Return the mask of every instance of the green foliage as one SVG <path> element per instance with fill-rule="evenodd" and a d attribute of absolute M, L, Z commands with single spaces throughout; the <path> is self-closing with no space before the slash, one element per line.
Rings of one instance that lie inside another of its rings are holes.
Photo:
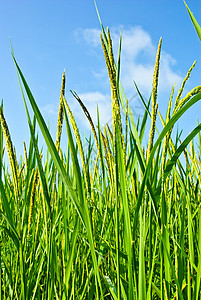
<path fill-rule="evenodd" d="M 185 1 L 184 2 L 185 4 L 187 9 L 192 22 L 194 26 L 200 40 L 201 40 L 201 28 L 193 14 L 187 5 Z"/>
<path fill-rule="evenodd" d="M 136 124 L 120 81 L 120 65 L 121 37 L 117 66 L 114 61 L 110 36 L 101 23 L 102 29 L 102 44 L 111 81 L 112 95 L 115 121 L 112 129 L 107 126 L 101 131 L 99 116 L 97 132 L 88 111 L 77 94 L 72 92 L 81 106 L 91 125 L 95 143 L 91 137 L 87 142 L 86 150 L 83 156 L 83 142 L 80 138 L 79 131 L 63 91 L 60 100 L 60 106 L 64 115 L 68 145 L 66 153 L 54 143 L 47 126 L 13 53 L 31 136 L 27 151 L 17 164 L 19 168 L 18 177 L 18 197 L 14 194 L 16 184 L 6 168 L 3 160 L 0 163 L 0 264 L 1 268 L 0 299 L 142 299 L 199 299 L 201 291 L 200 283 L 201 245 L 201 124 L 197 124 L 194 130 L 182 141 L 179 134 L 174 142 L 173 128 L 184 113 L 201 99 L 201 90 L 200 85 L 182 98 L 182 92 L 175 99 L 175 107 L 171 110 L 174 88 L 171 93 L 167 114 L 164 120 L 154 104 L 154 118 L 160 115 L 164 128 L 161 132 L 154 128 L 158 135 L 152 138 L 151 147 L 144 142 L 144 132 L 149 129 L 147 120 L 153 117 L 149 110 L 151 101 L 146 102 L 135 83 L 138 94 L 145 107 L 143 119 Z M 38 124 L 47 146 L 46 156 L 39 148 L 35 124 Z M 127 116 L 126 121 L 126 131 L 121 121 L 120 111 L 119 104 Z M 3 158 L 3 132 L 0 126 L 0 153 Z M 27 100 L 30 104 L 35 117 L 32 122 L 28 111 Z M 156 69 L 158 75 L 160 55 L 158 51 Z M 182 90 L 190 75 L 189 71 L 180 90 Z M 198 135 L 199 145 L 195 146 L 194 139 Z M 62 120 L 59 131 L 64 125 Z M 180 156 L 184 153 L 184 162 Z M 26 93 L 26 101 L 23 89 Z"/>

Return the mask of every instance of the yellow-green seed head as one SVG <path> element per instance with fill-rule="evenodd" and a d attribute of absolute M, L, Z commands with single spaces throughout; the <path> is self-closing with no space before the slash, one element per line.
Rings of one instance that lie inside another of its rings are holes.
<path fill-rule="evenodd" d="M 62 97 L 64 96 L 65 92 L 65 72 L 64 70 L 62 77 L 62 82 L 60 98 L 59 109 L 58 116 L 57 127 L 56 144 L 55 142 L 57 150 L 58 151 L 60 147 L 60 145 L 61 136 L 63 121 L 63 106 Z"/>
<path fill-rule="evenodd" d="M 19 168 L 18 170 L 18 168 L 16 156 L 11 139 L 10 133 L 5 119 L 4 116 L 2 108 L 0 106 L 0 120 L 2 129 L 4 136 L 7 151 L 10 165 L 11 169 L 11 173 L 12 175 L 15 195 L 18 199 L 19 194 L 18 181 Z"/>

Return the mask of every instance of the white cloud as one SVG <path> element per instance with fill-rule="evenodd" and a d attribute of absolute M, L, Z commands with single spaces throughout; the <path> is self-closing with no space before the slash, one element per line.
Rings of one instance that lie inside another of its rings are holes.
<path fill-rule="evenodd" d="M 110 121 L 111 117 L 111 104 L 110 95 L 105 95 L 99 92 L 87 92 L 89 93 L 85 93 L 79 94 L 80 99 L 82 100 L 84 104 L 87 108 L 91 116 L 95 126 L 97 125 L 97 107 L 98 105 L 100 120 L 100 124 L 101 126 L 106 124 L 106 123 Z M 90 127 L 89 121 L 80 107 L 77 101 L 75 99 L 70 101 L 70 106 L 72 110 L 76 120 L 80 123 L 82 123 L 85 127 L 89 129 Z"/>
<path fill-rule="evenodd" d="M 142 94 L 149 96 L 152 88 L 152 82 L 157 46 L 153 42 L 150 35 L 144 30 L 138 26 L 123 30 L 122 39 L 121 64 L 121 81 L 127 96 L 129 100 L 136 92 L 133 81 L 136 82 Z M 112 114 L 111 111 L 111 102 L 110 91 L 106 89 L 101 91 L 96 90 L 95 92 L 89 91 L 85 93 L 79 93 L 79 96 L 87 108 L 92 118 L 95 125 L 97 125 L 97 106 L 98 104 L 101 126 L 111 121 Z M 176 87 L 182 82 L 182 78 L 178 72 L 174 71 L 175 59 L 169 54 L 162 50 L 160 66 L 159 89 L 159 94 L 161 90 L 170 93 L 174 82 L 176 83 Z M 100 37 L 100 30 L 94 28 L 78 29 L 74 33 L 77 40 L 82 43 L 84 40 L 88 46 L 89 44 L 89 52 L 94 49 L 93 53 L 97 53 L 97 47 L 101 48 Z M 83 128 L 90 129 L 90 125 L 85 115 L 76 100 L 72 97 L 66 97 L 78 125 L 83 132 Z M 103 58 L 103 65 L 100 66 L 92 71 L 94 79 L 101 82 L 100 87 L 107 87 L 108 81 L 107 71 Z M 117 58 L 118 52 L 120 32 L 122 28 L 116 27 L 111 30 L 115 58 Z M 50 116 L 56 116 L 58 113 L 58 108 L 52 103 L 41 108 L 43 113 Z M 135 113 L 142 113 L 139 109 Z"/>
<path fill-rule="evenodd" d="M 55 106 L 57 105 L 50 103 L 52 104 L 48 104 L 40 108 L 42 113 L 43 114 L 48 116 L 52 116 L 52 115 L 54 116 L 58 114 L 58 106 Z"/>
<path fill-rule="evenodd" d="M 74 34 L 76 39 L 79 43 L 79 41 L 84 39 L 90 46 L 96 47 L 100 45 L 100 30 L 99 30 L 95 28 L 91 28 L 91 29 L 88 28 L 84 29 L 80 28 L 76 30 L 75 29 Z"/>
<path fill-rule="evenodd" d="M 129 28 L 131 29 L 123 30 L 122 35 L 122 55 L 126 57 L 125 58 L 129 59 L 133 58 L 135 61 L 138 55 L 141 51 L 144 52 L 149 55 L 154 53 L 155 48 L 152 43 L 151 38 L 147 32 L 143 30 L 140 26 L 137 26 L 133 27 Z M 115 39 L 114 44 L 115 45 L 116 44 L 116 40 L 119 40 L 119 33 L 117 28 L 113 37 Z"/>
<path fill-rule="evenodd" d="M 153 44 L 151 37 L 141 26 L 136 26 L 123 30 L 122 39 L 121 64 L 121 81 L 125 90 L 133 90 L 134 88 L 133 81 L 135 81 L 139 87 L 142 93 L 149 94 L 152 88 L 152 82 L 157 46 Z M 161 55 L 159 85 L 159 91 L 170 91 L 175 81 L 176 87 L 182 82 L 182 78 L 179 73 L 173 70 L 173 66 L 177 63 L 171 55 L 166 53 L 162 49 Z M 80 29 L 75 33 L 80 39 L 84 39 L 90 46 L 101 47 L 100 38 L 100 31 L 94 28 L 88 29 Z M 115 57 L 117 58 L 119 43 L 120 31 L 120 27 L 116 27 L 111 29 L 111 33 Z M 108 73 L 101 71 L 99 75 L 102 77 Z M 94 76 L 98 77 L 97 71 L 94 71 Z"/>
<path fill-rule="evenodd" d="M 178 87 L 181 83 L 183 78 L 179 75 L 180 74 L 176 72 L 171 68 L 176 64 L 176 60 L 171 56 L 168 54 L 164 52 L 162 52 L 161 63 L 160 74 L 159 81 L 160 79 L 160 84 L 159 88 L 163 90 L 167 89 L 170 90 L 170 89 L 173 85 L 174 81 L 176 83 L 176 87 Z"/>

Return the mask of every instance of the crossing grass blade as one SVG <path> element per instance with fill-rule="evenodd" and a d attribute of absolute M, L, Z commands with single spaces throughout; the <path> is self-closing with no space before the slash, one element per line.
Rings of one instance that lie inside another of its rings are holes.
<path fill-rule="evenodd" d="M 82 189 L 82 184 L 81 173 L 79 165 L 73 140 L 68 120 L 66 111 L 64 106 L 64 112 L 66 123 L 67 130 L 72 157 L 73 163 L 74 163 L 77 180 L 77 182 L 79 194 L 80 203 L 82 208 L 82 215 L 84 222 L 84 224 L 87 230 L 88 237 L 94 265 L 94 267 L 99 286 L 101 295 L 101 298 L 103 298 L 101 281 L 100 280 L 99 272 L 98 268 L 97 259 L 94 246 L 94 242 L 92 232 L 92 230 L 90 218 L 87 204 L 84 193 Z M 99 293 L 98 288 L 96 283 L 97 294 L 97 298 L 99 298 Z"/>
<path fill-rule="evenodd" d="M 5 215 L 11 226 L 13 229 L 15 226 L 14 221 L 11 209 L 10 210 L 10 205 L 7 198 L 3 184 L 1 178 L 0 181 L 0 190 L 2 202 L 3 207 L 3 211 L 5 211 Z"/>
<path fill-rule="evenodd" d="M 97 264 L 97 260 L 94 247 L 93 236 L 92 236 L 90 220 L 87 206 L 85 200 L 84 200 L 79 203 L 72 188 L 66 172 L 64 168 L 63 164 L 59 156 L 54 143 L 50 135 L 49 131 L 41 114 L 36 103 L 32 94 L 20 69 L 17 63 L 13 53 L 13 58 L 20 77 L 22 81 L 31 105 L 46 143 L 47 146 L 52 156 L 55 165 L 67 189 L 74 204 L 83 223 L 87 230 L 89 241 L 91 248 L 92 256 L 94 264 L 94 268 L 96 273 L 96 277 L 98 281 L 99 286 L 101 295 L 101 299 L 103 298 L 100 278 Z M 80 206 L 84 202 L 84 208 Z M 99 298 L 97 290 L 97 299 Z M 72 143 L 72 138 L 71 141 Z"/>
<path fill-rule="evenodd" d="M 134 285 L 133 273 L 132 263 L 133 265 L 132 244 L 133 239 L 132 237 L 132 233 L 130 216 L 128 199 L 127 194 L 127 188 L 125 168 L 124 161 L 124 157 L 122 145 L 121 140 L 121 136 L 119 128 L 117 126 L 117 153 L 118 169 L 120 176 L 120 180 L 119 178 L 123 205 L 124 217 L 125 235 L 125 239 L 126 249 L 128 257 L 128 269 L 129 291 L 129 299 L 133 299 L 134 297 L 134 291 L 136 291 L 136 287 Z"/>
<path fill-rule="evenodd" d="M 50 152 L 55 165 L 63 181 L 76 208 L 84 224 L 84 222 L 80 206 L 73 190 L 72 191 L 71 183 L 65 170 L 61 160 L 57 151 L 54 143 L 50 135 L 49 131 L 41 114 L 36 103 L 32 94 L 22 73 L 16 61 L 13 53 L 12 53 L 15 64 L 25 89 L 31 105 L 38 123 L 46 143 L 48 148 Z"/>
<path fill-rule="evenodd" d="M 145 186 L 148 176 L 149 173 L 151 169 L 151 164 L 156 150 L 159 145 L 166 134 L 174 125 L 178 120 L 184 113 L 186 111 L 193 105 L 201 99 L 201 92 L 198 93 L 198 94 L 193 97 L 171 118 L 162 131 L 159 136 L 153 147 L 152 151 L 151 151 L 149 160 L 146 167 L 139 195 L 138 204 L 136 212 L 135 223 L 137 220 L 137 216 L 142 200 L 142 198 Z M 196 129 L 193 134 L 198 133 L 199 129 L 200 131 L 200 126 L 198 126 L 198 132 Z"/>

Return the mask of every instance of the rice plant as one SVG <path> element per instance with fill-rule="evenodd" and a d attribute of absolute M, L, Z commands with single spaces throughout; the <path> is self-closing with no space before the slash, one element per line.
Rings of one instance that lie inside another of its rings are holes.
<path fill-rule="evenodd" d="M 63 73 L 58 113 L 57 136 L 55 142 L 51 135 L 30 89 L 12 51 L 26 112 L 30 135 L 29 145 L 24 143 L 24 153 L 18 162 L 2 106 L 0 110 L 0 248 L 1 277 L 0 284 L 0 299 L 142 299 L 200 299 L 201 291 L 200 281 L 201 277 L 201 123 L 182 141 L 180 135 L 173 134 L 174 126 L 185 112 L 201 99 L 201 86 L 196 87 L 184 96 L 184 87 L 195 65 L 190 68 L 177 95 L 173 88 L 170 95 L 166 116 L 162 116 L 159 110 L 157 94 L 161 47 L 162 42 L 160 38 L 156 58 L 152 94 L 148 103 L 142 96 L 137 86 L 137 90 L 145 108 L 142 120 L 134 120 L 133 114 L 120 81 L 120 68 L 121 36 L 119 46 L 119 56 L 115 64 L 111 36 L 108 28 L 106 32 L 102 24 L 101 42 L 111 87 L 111 107 L 113 119 L 112 128 L 107 125 L 101 130 L 99 118 L 97 127 L 93 122 L 87 108 L 76 92 L 72 93 L 89 121 L 91 128 L 91 136 L 87 141 L 87 150 L 85 151 L 78 127 L 69 103 L 65 96 L 65 73 Z M 47 154 L 39 148 L 37 130 L 38 126 L 42 134 L 47 147 Z M 60 144 L 62 134 L 67 136 L 68 142 L 67 150 L 62 148 Z M 4 160 L 5 150 L 9 154 L 10 171 L 6 166 Z M 125 114 L 126 126 L 122 125 L 121 107 Z M 149 131 L 149 140 L 146 145 L 144 138 L 144 131 Z M 163 126 L 162 132 L 158 132 L 157 121 L 161 121 Z M 28 102 L 34 114 L 32 121 L 28 107 Z M 152 127 L 148 126 L 150 117 Z M 5 149 L 3 145 L 5 139 Z"/>

